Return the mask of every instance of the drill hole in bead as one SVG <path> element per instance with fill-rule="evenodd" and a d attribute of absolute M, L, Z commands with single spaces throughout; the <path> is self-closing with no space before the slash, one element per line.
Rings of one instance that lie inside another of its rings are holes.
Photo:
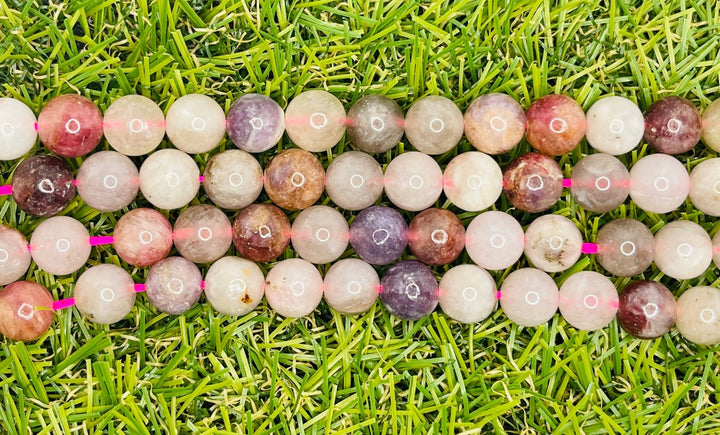
<path fill-rule="evenodd" d="M 19 308 L 17 312 L 17 316 L 25 320 L 31 320 L 34 316 L 34 311 L 35 311 L 33 306 L 26 303 L 22 303 Z"/>
<path fill-rule="evenodd" d="M 687 243 L 682 243 L 676 247 L 676 252 L 679 256 L 684 257 L 686 258 L 691 256 L 693 251 L 693 249 L 691 245 Z"/>
<path fill-rule="evenodd" d="M 316 112 L 317 113 L 313 113 L 310 117 L 310 125 L 315 129 L 319 129 L 323 128 L 327 125 L 328 121 L 328 120 L 326 115 L 322 113 Z"/>
<path fill-rule="evenodd" d="M 501 132 L 506 130 L 507 128 L 507 122 L 502 118 L 498 116 L 495 116 L 490 119 L 490 125 L 491 129 L 497 132 Z"/>
<path fill-rule="evenodd" d="M 132 133 L 139 133 L 143 131 L 145 127 L 145 124 L 139 119 L 135 118 L 131 120 L 130 121 L 128 125 L 129 128 Z"/>
<path fill-rule="evenodd" d="M 362 289 L 362 287 L 360 283 L 356 281 L 351 281 L 347 284 L 346 288 L 349 293 L 354 295 L 359 293 Z"/>
<path fill-rule="evenodd" d="M 322 242 L 326 242 L 330 239 L 330 235 L 331 235 L 329 230 L 325 228 L 321 228 L 316 231 L 315 236 L 318 241 Z"/>
<path fill-rule="evenodd" d="M 15 129 L 14 125 L 8 122 L 4 122 L 0 128 L 0 132 L 3 136 L 8 137 L 12 136 L 14 134 L 15 130 Z"/>
<path fill-rule="evenodd" d="M 229 175 L 228 179 L 228 183 L 233 187 L 238 187 L 242 185 L 244 180 L 243 175 L 237 172 L 234 172 Z"/>
<path fill-rule="evenodd" d="M 292 175 L 290 180 L 292 185 L 296 187 L 302 187 L 305 183 L 306 179 L 304 175 L 302 173 L 298 172 L 294 172 Z"/>
<path fill-rule="evenodd" d="M 70 242 L 66 239 L 58 239 L 56 243 L 56 250 L 59 252 L 64 253 L 69 251 L 71 246 Z"/>
<path fill-rule="evenodd" d="M 109 288 L 105 288 L 101 290 L 100 295 L 101 300 L 105 302 L 111 302 L 115 300 L 116 296 L 115 292 L 111 289 Z"/>
<path fill-rule="evenodd" d="M 238 278 L 231 280 L 228 284 L 228 290 L 232 293 L 243 293 L 246 291 L 247 285 L 245 281 L 239 278 Z"/>
<path fill-rule="evenodd" d="M 178 186 L 180 182 L 180 178 L 179 177 L 176 173 L 172 172 L 168 172 L 165 176 L 165 180 L 167 185 L 172 188 L 176 187 Z"/>
<path fill-rule="evenodd" d="M 670 184 L 669 180 L 665 177 L 659 177 L 654 180 L 654 186 L 656 190 L 660 192 L 664 192 L 668 190 L 670 185 Z"/>
<path fill-rule="evenodd" d="M 38 187 L 38 189 L 43 193 L 47 194 L 51 194 L 55 192 L 55 188 L 53 183 L 51 180 L 47 179 L 43 179 L 39 182 Z"/>
<path fill-rule="evenodd" d="M 79 121 L 76 119 L 72 118 L 67 121 L 65 125 L 65 129 L 68 133 L 72 134 L 76 134 L 81 130 L 81 126 Z"/>
<path fill-rule="evenodd" d="M 418 175 L 412 175 L 414 176 L 410 177 L 409 182 L 410 187 L 416 190 L 418 190 L 422 188 L 424 184 L 424 182 L 423 178 Z"/>
<path fill-rule="evenodd" d="M 446 231 L 441 229 L 436 229 L 438 230 L 434 230 L 431 234 L 431 239 L 434 243 L 439 244 L 443 244 L 447 243 L 448 239 L 448 235 Z"/>
<path fill-rule="evenodd" d="M 444 130 L 445 124 L 443 120 L 439 118 L 434 118 L 430 121 L 429 126 L 430 130 L 435 133 L 438 133 Z"/>
<path fill-rule="evenodd" d="M 153 240 L 153 235 L 151 232 L 147 231 L 143 231 L 139 233 L 139 238 L 140 242 L 144 245 L 146 245 L 152 242 Z"/>
<path fill-rule="evenodd" d="M 541 176 L 537 175 L 538 174 L 534 174 L 530 176 L 529 175 L 526 185 L 529 191 L 537 191 L 543 188 L 544 186 L 544 182 Z"/>
<path fill-rule="evenodd" d="M 191 125 L 192 129 L 196 131 L 204 131 L 206 127 L 206 121 L 202 118 L 196 117 L 192 119 Z"/>
<path fill-rule="evenodd" d="M 376 229 L 372 234 L 372 238 L 375 244 L 377 245 L 381 245 L 385 243 L 388 239 L 390 235 L 388 231 L 385 229 Z"/>
<path fill-rule="evenodd" d="M 177 278 L 172 278 L 167 284 L 166 286 L 168 290 L 169 291 L 174 294 L 179 294 L 183 292 L 184 290 L 184 285 L 183 281 Z"/>
<path fill-rule="evenodd" d="M 598 177 L 595 181 L 595 186 L 597 190 L 602 191 L 606 191 L 610 188 L 611 184 L 610 180 L 609 178 L 605 176 L 600 176 L 602 177 Z"/>
<path fill-rule="evenodd" d="M 617 134 L 621 133 L 624 129 L 624 124 L 622 120 L 618 119 L 613 119 L 610 123 L 609 127 L 611 132 L 615 134 Z"/>
<path fill-rule="evenodd" d="M 562 248 L 564 244 L 564 240 L 560 237 L 558 236 L 554 236 L 549 239 L 548 244 L 549 242 L 549 246 L 553 251 L 557 251 L 561 249 L 563 249 Z"/>
<path fill-rule="evenodd" d="M 467 186 L 472 190 L 479 190 L 482 186 L 482 179 L 480 176 L 476 175 L 471 175 L 467 180 Z"/>
<path fill-rule="evenodd" d="M 118 183 L 118 181 L 116 177 L 112 175 L 106 175 L 103 179 L 103 186 L 108 189 L 113 189 L 117 187 Z"/>
<path fill-rule="evenodd" d="M 467 301 L 467 302 L 471 302 L 475 300 L 477 298 L 478 294 L 477 290 L 475 288 L 471 287 L 467 287 L 465 288 L 464 288 L 462 293 L 463 299 Z"/>
<path fill-rule="evenodd" d="M 268 226 L 266 225 L 262 225 L 258 228 L 258 232 L 261 238 L 265 239 L 270 237 L 272 236 L 272 232 Z"/>
<path fill-rule="evenodd" d="M 212 231 L 210 228 L 206 227 L 201 227 L 198 231 L 198 238 L 202 241 L 207 241 L 211 239 L 213 235 Z"/>
<path fill-rule="evenodd" d="M 720 195 L 720 179 L 713 184 L 713 192 L 716 194 Z"/>
<path fill-rule="evenodd" d="M 364 177 L 358 174 L 353 174 L 350 178 L 350 185 L 354 188 L 356 189 L 362 187 L 364 184 Z"/>
<path fill-rule="evenodd" d="M 499 249 L 504 247 L 506 243 L 506 237 L 501 234 L 493 234 L 490 239 L 490 243 L 493 248 Z"/>
<path fill-rule="evenodd" d="M 592 294 L 588 295 L 586 295 L 583 300 L 583 303 L 586 308 L 590 309 L 594 309 L 599 305 L 599 301 L 596 295 Z"/>
<path fill-rule="evenodd" d="M 377 132 L 380 132 L 384 130 L 385 124 L 383 119 L 379 117 L 375 116 L 372 116 L 370 120 L 370 124 L 372 129 Z"/>
<path fill-rule="evenodd" d="M 558 134 L 563 133 L 568 129 L 568 125 L 566 121 L 560 118 L 554 118 L 550 121 L 549 126 L 550 130 L 554 133 Z"/>
<path fill-rule="evenodd" d="M 700 320 L 705 323 L 711 323 L 715 320 L 716 316 L 715 312 L 709 308 L 705 308 L 700 311 L 699 316 Z"/>
<path fill-rule="evenodd" d="M 9 255 L 8 251 L 4 249 L 0 249 L 0 263 L 5 263 L 9 259 Z"/>
<path fill-rule="evenodd" d="M 540 301 L 540 297 L 538 293 L 534 291 L 530 291 L 526 293 L 525 298 L 526 303 L 530 305 L 537 305 Z"/>
<path fill-rule="evenodd" d="M 624 241 L 620 246 L 620 251 L 623 255 L 627 256 L 631 256 L 635 254 L 636 250 L 636 244 L 631 241 Z"/>
<path fill-rule="evenodd" d="M 250 119 L 249 123 L 254 130 L 258 130 L 262 129 L 264 125 L 264 121 L 261 118 L 255 117 L 251 119 Z"/>
<path fill-rule="evenodd" d="M 679 121 L 681 120 L 674 118 L 670 118 L 672 119 L 668 120 L 667 127 L 669 132 L 674 133 L 678 133 L 680 130 L 682 126 L 682 121 Z"/>
<path fill-rule="evenodd" d="M 303 282 L 299 281 L 295 281 L 290 285 L 290 289 L 293 294 L 294 295 L 299 297 L 300 296 L 305 293 L 305 286 Z"/>
<path fill-rule="evenodd" d="M 652 318 L 656 316 L 659 312 L 659 308 L 656 304 L 652 303 L 648 303 L 642 307 L 643 312 L 647 318 Z"/>
<path fill-rule="evenodd" d="M 412 300 L 416 300 L 420 294 L 420 290 L 419 286 L 415 283 L 411 283 L 406 286 L 405 291 L 407 297 Z"/>

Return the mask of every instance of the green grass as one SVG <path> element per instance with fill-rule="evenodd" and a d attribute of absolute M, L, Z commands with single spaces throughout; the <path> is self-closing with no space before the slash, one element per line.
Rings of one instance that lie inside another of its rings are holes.
<path fill-rule="evenodd" d="M 656 340 L 642 341 L 625 334 L 615 322 L 598 333 L 579 332 L 557 315 L 541 328 L 517 328 L 500 310 L 478 325 L 460 325 L 439 312 L 417 322 L 398 321 L 379 304 L 362 316 L 340 316 L 323 303 L 312 316 L 294 321 L 277 317 L 265 304 L 241 319 L 218 315 L 204 301 L 181 317 L 159 314 L 141 294 L 130 316 L 110 328 L 88 322 L 74 308 L 59 312 L 51 330 L 37 341 L 23 344 L 0 338 L 0 433 L 451 433 L 720 433 L 720 359 L 717 349 L 690 344 L 675 330 Z M 283 105 L 305 89 L 324 88 L 339 97 L 347 107 L 365 93 L 385 93 L 406 108 L 422 95 L 439 94 L 453 98 L 463 111 L 476 96 L 495 91 L 509 93 L 526 107 L 535 99 L 550 92 L 569 94 L 586 109 L 602 95 L 613 93 L 635 100 L 643 110 L 662 95 L 684 95 L 702 108 L 718 96 L 720 71 L 720 7 L 714 0 L 586 1 L 355 1 L 263 2 L 263 6 L 225 1 L 87 1 L 18 3 L 0 0 L 0 94 L 25 100 L 37 113 L 52 96 L 76 91 L 94 100 L 104 110 L 116 97 L 136 92 L 157 101 L 165 111 L 182 94 L 198 92 L 213 96 L 227 111 L 233 100 L 247 92 L 265 93 Z M 691 219 L 714 235 L 720 224 L 696 211 L 689 202 L 670 215 L 646 214 L 630 203 L 602 216 L 584 212 L 567 192 L 552 211 L 575 220 L 589 242 L 605 222 L 625 215 L 644 221 L 654 232 L 671 219 Z M 110 235 L 119 214 L 98 213 L 76 199 L 64 213 L 83 221 L 93 235 Z M 78 273 L 56 278 L 32 267 L 26 276 L 47 286 L 57 299 L 71 296 Z M 20 213 L 11 199 L 0 199 L 1 220 L 29 235 L 40 221 Z M 691 285 L 720 285 L 715 268 L 693 281 L 669 280 L 653 266 L 643 277 L 662 280 L 678 296 Z M 121 264 L 141 283 L 148 271 L 124 266 L 110 247 L 95 247 L 88 264 Z M 679 156 L 688 168 L 716 154 L 701 144 L 691 153 Z M 567 175 L 589 148 L 584 144 L 558 160 Z M 585 256 L 573 269 L 555 277 L 558 283 L 578 269 L 601 270 L 591 256 Z M 0 183 L 6 184 L 17 162 L 0 163 Z M 437 158 L 443 167 L 455 154 L 472 149 L 464 139 L 458 149 Z M 226 140 L 212 153 L 195 156 L 202 170 L 210 155 L 233 146 Z M 320 156 L 324 164 L 353 145 L 344 141 L 330 154 Z M 644 145 L 622 159 L 628 166 L 647 153 Z M 498 157 L 501 165 L 530 148 L 525 142 L 510 154 Z M 379 158 L 384 165 L 410 145 L 403 144 Z M 510 211 L 527 225 L 535 216 Z M 276 150 L 258 156 L 263 166 Z M 459 213 L 466 225 L 476 214 Z M 511 271 L 494 274 L 499 283 Z M 496 208 L 509 209 L 503 196 Z M 442 198 L 439 205 L 459 212 Z M 202 193 L 193 203 L 209 202 Z M 279 148 L 292 146 L 285 136 Z M 82 159 L 68 161 L 76 170 Z M 148 205 L 142 198 L 130 207 Z M 630 280 L 614 279 L 620 288 Z"/>

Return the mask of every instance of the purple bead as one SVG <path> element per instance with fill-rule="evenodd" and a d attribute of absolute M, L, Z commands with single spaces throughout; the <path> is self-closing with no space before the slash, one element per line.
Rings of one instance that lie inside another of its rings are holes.
<path fill-rule="evenodd" d="M 12 195 L 19 208 L 28 214 L 41 217 L 57 214 L 67 206 L 73 198 L 76 190 L 73 181 L 73 176 L 65 163 L 57 157 L 48 155 L 41 155 L 28 158 L 19 164 L 14 173 L 12 184 Z"/>
<path fill-rule="evenodd" d="M 240 149 L 252 153 L 259 153 L 267 150 L 278 144 L 285 128 L 284 113 L 281 107 L 273 100 L 263 95 L 257 94 L 247 94 L 236 100 L 229 110 L 226 117 L 227 121 L 226 127 L 228 135 L 236 146 Z"/>
<path fill-rule="evenodd" d="M 350 226 L 350 244 L 360 258 L 369 263 L 377 265 L 384 265 L 393 262 L 403 254 L 408 242 L 408 226 L 402 216 L 394 209 L 383 206 L 372 206 L 360 212 Z"/>
<path fill-rule="evenodd" d="M 430 314 L 438 304 L 438 284 L 433 274 L 428 267 L 417 261 L 401 261 L 390 268 L 383 277 L 381 281 L 382 292 L 380 298 L 390 313 L 404 320 L 417 320 Z"/>

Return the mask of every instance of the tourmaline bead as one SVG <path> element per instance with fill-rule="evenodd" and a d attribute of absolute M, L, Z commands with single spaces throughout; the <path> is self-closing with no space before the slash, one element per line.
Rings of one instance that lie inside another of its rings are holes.
<path fill-rule="evenodd" d="M 173 149 L 164 149 L 153 153 L 142 164 L 139 173 L 140 189 L 147 200 L 157 208 L 166 209 L 173 209 L 180 208 L 188 204 L 197 194 L 199 190 L 199 170 L 197 165 L 189 155 L 181 151 Z"/>
<path fill-rule="evenodd" d="M 654 281 L 641 280 L 633 282 L 625 287 L 619 295 L 619 308 L 617 314 L 617 318 L 623 329 L 635 337 L 647 339 L 659 337 L 668 332 L 674 323 L 676 316 L 677 304 L 671 292 L 663 285 Z"/>
<path fill-rule="evenodd" d="M 420 211 L 432 206 L 439 198 L 443 188 L 443 176 L 441 168 L 433 158 L 420 152 L 406 152 L 392 159 L 386 168 L 384 181 L 385 192 L 389 200 L 399 208 L 410 211 Z"/>
<path fill-rule="evenodd" d="M 720 232 L 718 232 L 713 236 L 712 240 L 713 252 L 713 261 L 716 267 L 720 268 Z"/>
<path fill-rule="evenodd" d="M 442 265 L 450 263 L 458 257 L 462 251 L 465 244 L 465 230 L 460 220 L 453 212 L 438 208 L 430 208 L 416 215 L 410 223 L 408 235 L 410 250 L 417 259 L 425 264 L 436 265 Z"/>
<path fill-rule="evenodd" d="M 527 124 L 526 137 L 532 146 L 541 153 L 552 156 L 558 156 L 572 151 L 579 143 L 585 135 L 587 125 L 585 114 L 579 104 L 571 98 L 564 95 L 551 94 L 541 98 L 532 103 L 526 112 Z"/>
<path fill-rule="evenodd" d="M 656 265 L 664 274 L 677 279 L 691 279 L 699 276 L 706 271 L 712 260 L 712 242 L 706 231 L 699 225 L 690 221 L 680 220 L 666 224 L 655 234 L 655 246 L 654 261 Z"/>
<path fill-rule="evenodd" d="M 64 275 L 72 273 L 81 268 L 87 261 L 90 255 L 91 249 L 89 242 L 89 233 L 83 224 L 77 220 L 66 216 L 56 216 L 43 221 L 32 234 L 30 242 L 30 251 L 33 259 L 40 269 L 55 275 Z"/>
<path fill-rule="evenodd" d="M 213 263 L 207 271 L 204 290 L 205 296 L 215 310 L 223 314 L 234 316 L 244 315 L 252 311 L 261 301 L 264 294 L 265 284 L 265 278 L 261 269 L 254 262 L 238 257 L 228 256 L 220 259 Z"/>
<path fill-rule="evenodd" d="M 678 96 L 669 96 L 656 101 L 645 111 L 645 123 L 644 138 L 650 147 L 661 153 L 670 154 L 679 154 L 690 150 L 696 145 L 702 135 L 702 121 L 699 111 L 690 101 Z"/>
<path fill-rule="evenodd" d="M 447 198 L 456 206 L 466 211 L 478 211 L 486 209 L 496 202 L 502 191 L 502 172 L 498 164 L 488 155 L 478 152 L 465 152 L 452 159 L 445 169 L 443 177 L 443 189 Z"/>
<path fill-rule="evenodd" d="M 405 134 L 408 140 L 416 150 L 426 154 L 435 155 L 442 154 L 454 148 L 459 142 L 463 134 L 463 114 L 452 100 L 441 96 L 427 96 L 414 102 L 407 112 L 405 119 Z"/>
<path fill-rule="evenodd" d="M 552 318 L 558 308 L 559 302 L 557 285 L 548 274 L 540 270 L 532 268 L 523 268 L 510 273 L 505 279 L 500 289 L 501 295 L 500 304 L 504 312 L 510 320 L 521 326 L 532 327 L 545 323 Z"/>
<path fill-rule="evenodd" d="M 358 100 L 350 109 L 347 115 L 348 121 L 347 132 L 351 142 L 359 149 L 368 153 L 382 153 L 396 146 L 402 138 L 404 131 L 404 115 L 396 102 L 382 95 L 366 95 Z"/>
<path fill-rule="evenodd" d="M 546 272 L 558 272 L 566 270 L 575 264 L 580 257 L 583 240 L 580 232 L 572 221 L 561 215 L 544 215 L 535 219 L 527 228 L 525 234 L 525 254 L 527 259 L 537 268 Z"/>
<path fill-rule="evenodd" d="M 202 293 L 202 274 L 196 265 L 188 260 L 181 257 L 168 257 L 158 262 L 150 268 L 146 281 L 146 294 L 150 303 L 162 312 L 173 315 L 178 315 L 187 311 L 197 303 Z"/>
<path fill-rule="evenodd" d="M 635 149 L 643 137 L 645 122 L 643 114 L 635 103 L 623 97 L 617 96 L 607 96 L 594 103 L 587 112 L 587 125 L 586 138 L 589 144 L 599 152 L 615 155 L 624 154 Z"/>
<path fill-rule="evenodd" d="M 688 340 L 694 343 L 702 345 L 714 345 L 720 342 L 720 290 L 709 286 L 692 287 L 687 290 L 681 295 L 677 301 L 677 311 L 676 326 L 680 333 Z"/>
<path fill-rule="evenodd" d="M 101 151 L 91 155 L 85 159 L 81 165 L 76 178 L 77 192 L 86 204 L 97 210 L 104 212 L 114 212 L 126 207 L 136 198 L 139 188 L 139 172 L 134 163 L 125 155 L 112 151 Z"/>
<path fill-rule="evenodd" d="M 257 262 L 268 262 L 274 260 L 284 252 L 290 241 L 291 228 L 290 223 L 284 212 L 274 205 L 266 204 L 252 204 L 239 212 L 234 221 L 233 228 L 233 242 L 239 254 L 248 259 Z"/>
<path fill-rule="evenodd" d="M 417 320 L 430 314 L 438 304 L 438 284 L 433 274 L 427 266 L 417 261 L 401 261 L 390 267 L 381 280 L 382 291 L 380 295 L 380 299 L 391 314 L 405 320 Z"/>
<path fill-rule="evenodd" d="M 578 162 L 573 169 L 571 180 L 571 193 L 576 202 L 588 211 L 602 213 L 613 210 L 623 203 L 628 196 L 630 188 L 630 175 L 624 164 L 615 157 L 607 154 L 593 154 L 585 157 Z"/>
<path fill-rule="evenodd" d="M 326 91 L 318 90 L 309 90 L 301 93 L 289 102 L 285 112 L 285 126 L 287 134 L 293 143 L 302 149 L 312 152 L 323 152 L 329 150 L 339 142 L 345 132 L 346 122 L 345 110 L 341 102 L 334 96 Z"/>
<path fill-rule="evenodd" d="M 710 104 L 704 111 L 702 117 L 702 139 L 708 147 L 716 151 L 720 151 L 720 99 Z"/>
<path fill-rule="evenodd" d="M 325 172 L 322 165 L 316 157 L 307 151 L 299 149 L 289 149 L 279 154 L 272 159 L 265 169 L 265 177 L 264 186 L 267 194 L 277 206 L 290 210 L 300 210 L 309 207 L 319 199 L 324 189 Z"/>
<path fill-rule="evenodd" d="M 258 153 L 266 151 L 277 145 L 285 130 L 285 122 L 283 110 L 275 101 L 264 95 L 251 93 L 244 95 L 236 100 L 228 111 L 227 118 L 227 133 L 237 148 L 252 153 Z"/>
<path fill-rule="evenodd" d="M 712 158 L 702 162 L 693 168 L 690 174 L 690 186 L 689 197 L 695 207 L 707 215 L 716 216 L 720 216 L 720 158 Z"/>
<path fill-rule="evenodd" d="M 464 323 L 472 323 L 481 321 L 490 316 L 497 306 L 497 290 L 495 282 L 489 273 L 476 265 L 462 264 L 452 268 L 444 274 L 439 285 L 439 304 L 444 313 L 454 320 Z"/>
<path fill-rule="evenodd" d="M 128 264 L 138 267 L 146 267 L 154 264 L 168 255 L 173 245 L 173 237 L 171 225 L 167 218 L 155 210 L 147 208 L 139 208 L 130 211 L 122 216 L 117 222 L 114 231 L 114 248 L 120 258 Z"/>
<path fill-rule="evenodd" d="M 606 223 L 598 232 L 596 242 L 598 246 L 597 259 L 601 266 L 610 273 L 617 276 L 628 277 L 640 274 L 650 266 L 654 258 L 654 249 L 655 239 L 649 229 L 641 222 L 631 219 L 618 219 Z"/>
<path fill-rule="evenodd" d="M 581 271 L 570 276 L 561 286 L 559 292 L 559 307 L 562 317 L 571 325 L 580 330 L 591 331 L 601 329 L 608 325 L 614 318 L 618 308 L 618 293 L 613 283 L 606 277 L 596 272 L 590 271 Z"/>
<path fill-rule="evenodd" d="M 365 261 L 374 265 L 384 265 L 392 263 L 402 255 L 408 243 L 408 226 L 400 213 L 391 208 L 383 206 L 371 206 L 358 214 L 350 225 L 350 244 L 358 256 Z"/>
<path fill-rule="evenodd" d="M 265 294 L 268 302 L 272 309 L 282 316 L 294 318 L 306 316 L 313 312 L 320 302 L 323 294 L 323 280 L 318 270 L 313 264 L 301 259 L 294 258 L 281 261 L 274 265 L 267 275 Z"/>
<path fill-rule="evenodd" d="M 0 224 L 0 285 L 6 285 L 19 279 L 27 272 L 31 262 L 31 255 L 28 249 L 28 243 L 26 238 L 16 229 Z"/>
<path fill-rule="evenodd" d="M 156 103 L 142 95 L 129 95 L 118 98 L 105 111 L 104 120 L 104 136 L 112 148 L 121 153 L 130 156 L 139 156 L 147 154 L 154 150 L 161 142 L 165 133 L 165 119 L 162 111 Z"/>
<path fill-rule="evenodd" d="M 341 314 L 358 314 L 368 310 L 375 302 L 379 295 L 380 281 L 377 273 L 371 265 L 359 259 L 349 258 L 335 262 L 326 273 L 324 280 L 324 297 L 329 306 Z"/>
<path fill-rule="evenodd" d="M 64 209 L 74 197 L 76 189 L 73 183 L 73 176 L 65 163 L 57 157 L 48 155 L 41 155 L 28 158 L 21 162 L 14 171 L 12 182 L 12 195 L 19 208 L 28 214 L 40 217 L 53 215 Z"/>
<path fill-rule="evenodd" d="M 228 250 L 232 242 L 233 231 L 230 221 L 222 211 L 212 205 L 199 205 L 189 207 L 180 214 L 175 222 L 173 231 L 174 243 L 180 255 L 189 260 L 196 263 L 210 263 L 222 257 Z"/>
<path fill-rule="evenodd" d="M 492 93 L 475 98 L 464 114 L 464 130 L 466 138 L 478 151 L 492 155 L 507 153 L 516 146 L 522 139 L 525 132 L 526 117 L 523 109 L 517 101 L 508 95 L 499 93 Z"/>
<path fill-rule="evenodd" d="M 53 98 L 44 106 L 38 117 L 38 134 L 45 147 L 52 152 L 64 157 L 77 157 L 86 155 L 98 145 L 103 135 L 103 117 L 100 111 L 92 101 L 83 96 L 72 94 L 67 94 Z"/>
<path fill-rule="evenodd" d="M 523 228 L 514 217 L 504 212 L 498 211 L 488 211 L 475 217 L 468 226 L 466 233 L 466 249 L 472 261 L 482 268 L 492 270 L 503 270 L 515 264 L 523 253 L 525 244 L 525 238 Z"/>
<path fill-rule="evenodd" d="M 52 323 L 54 312 L 51 308 L 53 303 L 53 298 L 46 288 L 37 283 L 25 281 L 19 281 L 6 286 L 0 293 L 0 333 L 11 340 L 24 341 L 29 341 L 37 339 L 49 329 Z"/>
<path fill-rule="evenodd" d="M 172 103 L 167 113 L 166 120 L 166 133 L 168 138 L 176 148 L 190 154 L 195 154 L 208 152 L 217 146 L 223 138 L 225 133 L 225 115 L 223 110 L 213 98 L 200 94 L 189 94 L 181 97 Z"/>
<path fill-rule="evenodd" d="M 299 213 L 293 222 L 291 229 L 291 239 L 293 248 L 300 257 L 312 263 L 319 264 L 325 264 L 336 260 L 344 253 L 348 245 L 349 231 L 347 222 L 341 213 L 330 207 L 322 205 L 318 205 L 306 209 Z"/>
<path fill-rule="evenodd" d="M 536 153 L 530 152 L 516 158 L 505 168 L 503 175 L 504 186 L 503 190 L 510 201 L 515 207 L 523 211 L 534 213 L 545 211 L 554 205 L 559 199 L 562 193 L 563 185 L 562 186 L 563 175 L 559 165 L 552 158 Z"/>
<path fill-rule="evenodd" d="M 135 302 L 136 294 L 134 287 L 134 282 L 129 273 L 117 266 L 109 264 L 101 264 L 88 269 L 77 279 L 73 295 L 77 309 L 95 323 L 110 324 L 118 322 L 131 312 Z"/>
<path fill-rule="evenodd" d="M 661 154 L 650 154 L 637 161 L 630 170 L 630 196 L 632 200 L 639 208 L 652 213 L 668 213 L 676 209 L 684 202 L 690 191 L 690 178 L 683 164 L 672 156 Z"/>
<path fill-rule="evenodd" d="M 210 199 L 218 206 L 226 209 L 237 210 L 253 203 L 259 196 L 263 188 L 263 171 L 258 161 L 246 151 L 236 150 L 228 150 L 213 156 L 208 162 L 204 171 L 203 188 Z"/>
<path fill-rule="evenodd" d="M 325 183 L 325 190 L 332 201 L 338 206 L 347 210 L 361 210 L 374 204 L 382 194 L 383 188 L 383 172 L 379 163 L 371 156 L 363 152 L 349 151 L 334 158 L 327 169 Z"/>
<path fill-rule="evenodd" d="M 35 116 L 31 109 L 23 103 L 13 98 L 0 98 L 0 132 L 0 160 L 5 161 L 17 159 L 21 157 L 31 150 L 35 143 L 37 136 L 35 125 L 37 121 Z"/>

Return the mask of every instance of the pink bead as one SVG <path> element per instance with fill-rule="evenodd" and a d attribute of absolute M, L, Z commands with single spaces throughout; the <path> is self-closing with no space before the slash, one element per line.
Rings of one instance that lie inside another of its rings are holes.
<path fill-rule="evenodd" d="M 501 295 L 500 304 L 508 318 L 520 326 L 534 327 L 547 322 L 556 313 L 558 306 L 558 289 L 552 278 L 546 273 L 534 268 L 523 268 L 515 271 L 506 277 L 501 287 Z"/>
<path fill-rule="evenodd" d="M 559 294 L 559 309 L 564 319 L 571 325 L 578 329 L 591 331 L 603 328 L 613 320 L 617 311 L 619 300 L 617 291 L 613 283 L 606 277 L 596 272 L 588 271 L 581 271 L 570 276 L 561 286 Z"/>

